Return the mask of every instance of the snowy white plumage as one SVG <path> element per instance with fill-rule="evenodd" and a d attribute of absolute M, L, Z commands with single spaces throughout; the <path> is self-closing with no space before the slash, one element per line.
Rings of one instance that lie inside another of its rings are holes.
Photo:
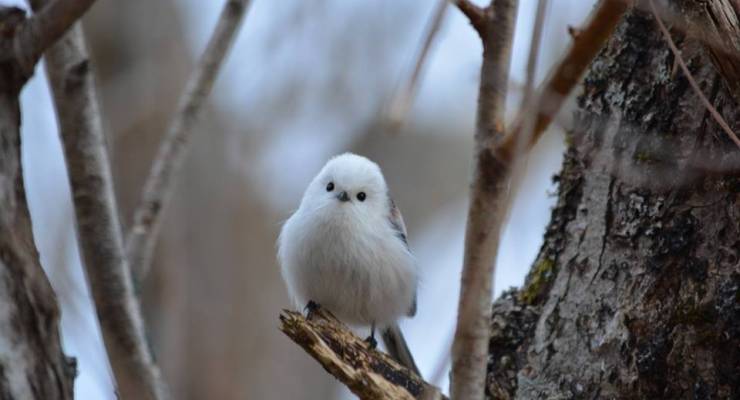
<path fill-rule="evenodd" d="M 278 256 L 281 266 L 281 272 L 289 292 L 298 305 L 302 307 L 312 300 L 325 307 L 346 323 L 385 326 L 395 322 L 401 315 L 414 315 L 417 280 L 417 269 L 413 258 L 407 247 L 404 223 L 388 192 L 388 188 L 378 165 L 364 157 L 348 153 L 332 158 L 312 181 L 306 191 L 298 209 L 283 226 L 278 242 Z"/>

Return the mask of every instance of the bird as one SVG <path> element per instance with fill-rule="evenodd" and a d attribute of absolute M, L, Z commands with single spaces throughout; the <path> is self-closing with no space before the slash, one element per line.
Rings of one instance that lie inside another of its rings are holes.
<path fill-rule="evenodd" d="M 331 158 L 309 184 L 296 211 L 284 223 L 278 239 L 278 258 L 282 277 L 290 296 L 299 307 L 305 305 L 308 309 L 317 305 L 327 309 L 344 322 L 353 325 L 370 326 L 370 335 L 366 340 L 373 349 L 376 345 L 375 330 L 379 326 L 389 354 L 406 367 L 419 374 L 408 346 L 397 323 L 403 316 L 412 317 L 416 314 L 416 295 L 418 283 L 418 270 L 416 262 L 409 248 L 406 229 L 402 215 L 392 198 L 380 167 L 368 158 L 351 153 L 344 153 Z"/>

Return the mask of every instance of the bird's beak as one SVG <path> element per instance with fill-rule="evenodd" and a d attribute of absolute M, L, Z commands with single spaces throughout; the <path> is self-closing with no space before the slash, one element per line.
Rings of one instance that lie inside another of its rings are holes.
<path fill-rule="evenodd" d="M 336 198 L 340 201 L 342 202 L 346 202 L 350 200 L 350 198 L 347 192 L 345 191 L 341 191 L 341 192 L 337 194 Z"/>

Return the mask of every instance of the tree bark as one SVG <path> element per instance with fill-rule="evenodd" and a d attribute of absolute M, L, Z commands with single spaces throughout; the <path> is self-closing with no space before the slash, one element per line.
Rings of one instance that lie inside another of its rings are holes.
<path fill-rule="evenodd" d="M 81 24 L 77 23 L 64 36 L 45 52 L 45 63 L 54 102 L 74 206 L 79 247 L 107 353 L 115 379 L 116 392 L 124 399 L 163 399 L 168 397 L 168 392 L 147 342 L 139 301 L 134 291 L 132 274 L 125 256 L 121 229 L 96 89 Z M 31 1 L 34 8 L 39 8 L 43 0 Z"/>
<path fill-rule="evenodd" d="M 650 13 L 636 9 L 630 11 L 588 71 L 579 100 L 575 126 L 568 136 L 569 147 L 558 180 L 558 200 L 545 236 L 544 243 L 521 291 L 503 297 L 494 304 L 487 391 L 493 398 L 550 399 L 634 398 L 707 399 L 740 398 L 740 152 L 711 116 L 682 73 Z M 718 64 L 716 49 L 696 39 L 701 36 L 677 28 L 670 31 L 700 88 L 736 132 L 740 126 L 740 110 L 732 95 L 737 83 L 722 74 L 728 63 Z M 675 14 L 690 19 L 680 26 L 700 26 L 707 2 L 680 0 L 671 2 Z"/>
<path fill-rule="evenodd" d="M 476 400 L 481 398 L 485 391 L 488 334 L 493 281 L 502 225 L 505 219 L 512 161 L 511 153 L 497 146 L 504 134 L 504 121 L 510 63 L 519 0 L 506 0 L 493 2 L 480 11 L 484 16 L 485 24 L 477 27 L 483 46 L 483 54 L 476 116 L 474 169 L 470 189 L 470 198 L 466 224 L 463 261 L 457 319 L 451 352 L 450 393 L 452 398 L 460 400 Z M 471 23 L 475 23 L 477 17 L 471 17 Z"/>
<path fill-rule="evenodd" d="M 359 338 L 327 310 L 318 306 L 309 310 L 307 317 L 298 312 L 285 310 L 280 315 L 280 329 L 325 368 L 329 373 L 342 382 L 362 400 L 386 399 L 411 400 L 415 399 L 430 400 L 448 400 L 437 388 L 427 383 L 414 371 L 407 368 L 390 356 L 374 348 L 370 348 L 365 340 Z"/>
<path fill-rule="evenodd" d="M 20 147 L 20 115 L 19 96 L 20 90 L 27 79 L 26 73 L 13 57 L 5 53 L 0 56 L 0 399 L 73 399 L 73 383 L 76 372 L 74 359 L 66 357 L 62 351 L 59 330 L 59 310 L 55 295 L 40 264 L 39 255 L 34 242 L 22 175 Z M 0 32 L 4 38 L 11 37 L 24 21 L 24 12 L 18 9 L 0 7 Z"/>

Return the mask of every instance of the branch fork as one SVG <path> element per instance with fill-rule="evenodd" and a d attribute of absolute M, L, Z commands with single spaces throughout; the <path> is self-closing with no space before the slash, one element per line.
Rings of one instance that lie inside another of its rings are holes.
<path fill-rule="evenodd" d="M 466 16 L 473 27 L 478 33 L 483 38 L 487 36 L 487 22 L 492 16 L 493 11 L 491 7 L 482 8 L 474 4 L 468 0 L 453 0 L 453 1 L 460 11 Z"/>

